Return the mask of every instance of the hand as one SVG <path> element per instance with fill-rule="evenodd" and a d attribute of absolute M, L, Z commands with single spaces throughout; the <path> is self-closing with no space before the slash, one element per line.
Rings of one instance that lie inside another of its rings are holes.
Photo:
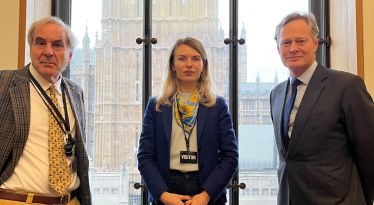
<path fill-rule="evenodd" d="M 208 193 L 204 190 L 202 193 L 195 195 L 192 199 L 185 202 L 186 205 L 207 205 L 210 199 L 210 197 Z"/>
<path fill-rule="evenodd" d="M 166 205 L 182 205 L 185 204 L 181 201 L 184 200 L 186 201 L 191 199 L 191 197 L 190 196 L 182 195 L 175 194 L 171 193 L 165 191 L 165 192 L 162 193 L 160 197 L 160 201 L 164 203 Z"/>

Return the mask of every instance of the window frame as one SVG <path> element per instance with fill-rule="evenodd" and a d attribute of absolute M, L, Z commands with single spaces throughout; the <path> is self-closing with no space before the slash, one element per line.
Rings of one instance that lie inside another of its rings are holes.
<path fill-rule="evenodd" d="M 238 92 L 239 88 L 238 77 L 238 48 L 239 44 L 230 43 L 229 48 L 229 67 L 233 69 L 229 69 L 229 110 L 232 117 L 233 127 L 235 131 L 237 140 L 239 143 L 239 111 L 239 99 Z M 152 94 L 152 43 L 143 43 L 143 80 L 142 101 L 142 114 L 144 114 L 148 101 Z M 309 11 L 315 15 L 319 29 L 318 39 L 326 39 L 329 35 L 329 31 L 328 10 L 329 0 L 308 0 L 309 4 Z M 60 18 L 69 25 L 71 25 L 71 14 L 72 0 L 52 0 L 52 16 L 56 16 Z M 229 39 L 239 39 L 238 12 L 239 0 L 229 0 Z M 143 39 L 152 38 L 152 1 L 148 0 L 143 0 L 144 11 L 143 14 Z M 329 51 L 329 45 L 324 44 L 320 45 L 316 53 L 316 61 L 328 68 L 330 64 Z M 230 187 L 229 192 L 230 199 L 228 204 L 232 205 L 239 205 L 239 189 L 234 190 Z M 143 191 L 142 192 L 142 205 L 150 204 L 147 197 L 148 193 Z M 239 172 L 237 171 L 231 180 L 231 184 L 235 183 L 239 184 Z M 66 71 L 62 76 L 70 78 L 70 67 L 68 64 Z"/>

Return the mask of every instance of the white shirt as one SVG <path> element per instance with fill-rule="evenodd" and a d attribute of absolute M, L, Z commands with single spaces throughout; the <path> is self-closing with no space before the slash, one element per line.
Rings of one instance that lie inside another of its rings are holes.
<path fill-rule="evenodd" d="M 48 185 L 49 160 L 48 149 L 49 112 L 48 114 L 48 109 L 39 95 L 32 83 L 30 81 L 30 98 L 31 116 L 29 133 L 23 152 L 16 166 L 13 174 L 2 184 L 0 188 L 5 189 L 28 192 L 56 196 L 60 195 Z M 48 96 L 50 95 L 49 88 L 52 84 L 37 72 L 31 63 L 29 68 L 31 73 L 46 92 Z M 65 115 L 61 92 L 61 78 L 54 84 L 56 87 L 56 94 L 59 106 L 58 108 L 61 114 L 65 117 Z M 74 115 L 72 111 L 69 99 L 67 96 L 66 100 L 71 132 L 74 138 L 76 128 Z M 71 183 L 67 189 L 67 193 L 71 192 L 79 187 L 80 181 L 77 175 L 77 171 L 71 174 Z M 72 162 L 72 158 L 68 158 L 68 165 Z"/>
<path fill-rule="evenodd" d="M 295 100 L 294 105 L 291 111 L 288 125 L 289 131 L 288 129 L 288 134 L 291 139 L 291 137 L 292 132 L 294 123 L 296 115 L 303 97 L 311 78 L 318 64 L 315 60 L 314 63 L 303 73 L 298 77 L 297 77 L 301 82 L 297 87 L 297 92 Z M 291 93 L 291 83 L 293 79 L 291 76 L 289 77 L 290 85 L 288 88 L 287 95 L 286 99 L 288 99 Z"/>

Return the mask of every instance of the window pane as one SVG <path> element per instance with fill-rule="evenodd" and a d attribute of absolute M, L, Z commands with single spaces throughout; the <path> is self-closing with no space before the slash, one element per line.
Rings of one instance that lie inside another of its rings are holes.
<path fill-rule="evenodd" d="M 177 39 L 188 37 L 193 37 L 199 39 L 203 44 L 207 53 L 209 65 L 209 70 L 217 90 L 216 94 L 228 98 L 228 78 L 229 71 L 228 69 L 229 57 L 228 53 L 229 47 L 223 43 L 225 36 L 228 37 L 228 23 L 223 24 L 221 23 L 223 18 L 227 23 L 229 18 L 229 0 L 206 0 L 202 1 L 180 0 L 153 0 L 153 19 L 152 23 L 153 37 L 157 38 L 157 44 L 153 45 L 152 56 L 152 69 L 153 87 L 152 94 L 156 95 L 160 94 L 167 70 L 167 65 L 171 48 Z M 226 7 L 224 11 L 219 10 L 222 7 Z"/>
<path fill-rule="evenodd" d="M 85 95 L 86 123 L 86 131 L 87 139 L 85 143 L 90 159 L 90 184 L 94 205 L 111 204 L 109 205 L 136 204 L 141 204 L 140 190 L 133 189 L 134 183 L 140 183 L 140 176 L 137 166 L 138 141 L 141 133 L 142 111 L 142 45 L 136 44 L 135 39 L 142 36 L 143 24 L 143 0 L 128 0 L 124 1 L 112 0 L 81 0 L 72 2 L 72 29 L 80 41 L 79 47 L 75 49 L 71 64 L 71 79 L 82 87 Z"/>
<path fill-rule="evenodd" d="M 273 128 L 270 113 L 270 104 L 269 99 L 270 91 L 279 83 L 287 79 L 289 74 L 288 69 L 283 66 L 277 51 L 277 46 L 274 39 L 275 27 L 285 15 L 295 10 L 308 11 L 308 0 L 283 0 L 251 1 L 243 0 L 239 2 L 239 19 L 240 37 L 245 39 L 246 43 L 239 48 L 239 84 L 239 181 L 247 184 L 246 189 L 239 192 L 240 205 L 276 205 L 278 186 L 277 176 L 276 172 L 278 165 L 278 154 L 273 134 Z"/>
<path fill-rule="evenodd" d="M 159 95 L 166 77 L 167 66 L 171 49 L 177 39 L 188 37 L 192 37 L 196 38 L 202 42 L 206 51 L 209 64 L 209 71 L 214 83 L 216 89 L 215 94 L 225 97 L 228 104 L 229 92 L 229 46 L 224 43 L 224 39 L 228 37 L 229 31 L 229 0 L 206 0 L 202 1 L 184 0 L 153 0 L 153 19 L 152 23 L 153 37 L 157 38 L 157 44 L 153 45 L 152 56 L 152 81 L 153 85 L 152 95 Z"/>

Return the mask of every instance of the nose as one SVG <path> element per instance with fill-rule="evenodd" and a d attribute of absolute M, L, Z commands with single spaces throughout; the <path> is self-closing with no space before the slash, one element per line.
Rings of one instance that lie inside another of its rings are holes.
<path fill-rule="evenodd" d="M 52 56 L 53 55 L 53 51 L 52 46 L 51 44 L 47 44 L 44 51 L 44 55 L 50 57 L 48 56 Z"/>
<path fill-rule="evenodd" d="M 297 44 L 294 42 L 293 41 L 290 47 L 290 52 L 293 53 L 297 52 L 298 50 Z"/>
<path fill-rule="evenodd" d="M 186 66 L 188 67 L 192 67 L 192 59 L 187 59 Z"/>

